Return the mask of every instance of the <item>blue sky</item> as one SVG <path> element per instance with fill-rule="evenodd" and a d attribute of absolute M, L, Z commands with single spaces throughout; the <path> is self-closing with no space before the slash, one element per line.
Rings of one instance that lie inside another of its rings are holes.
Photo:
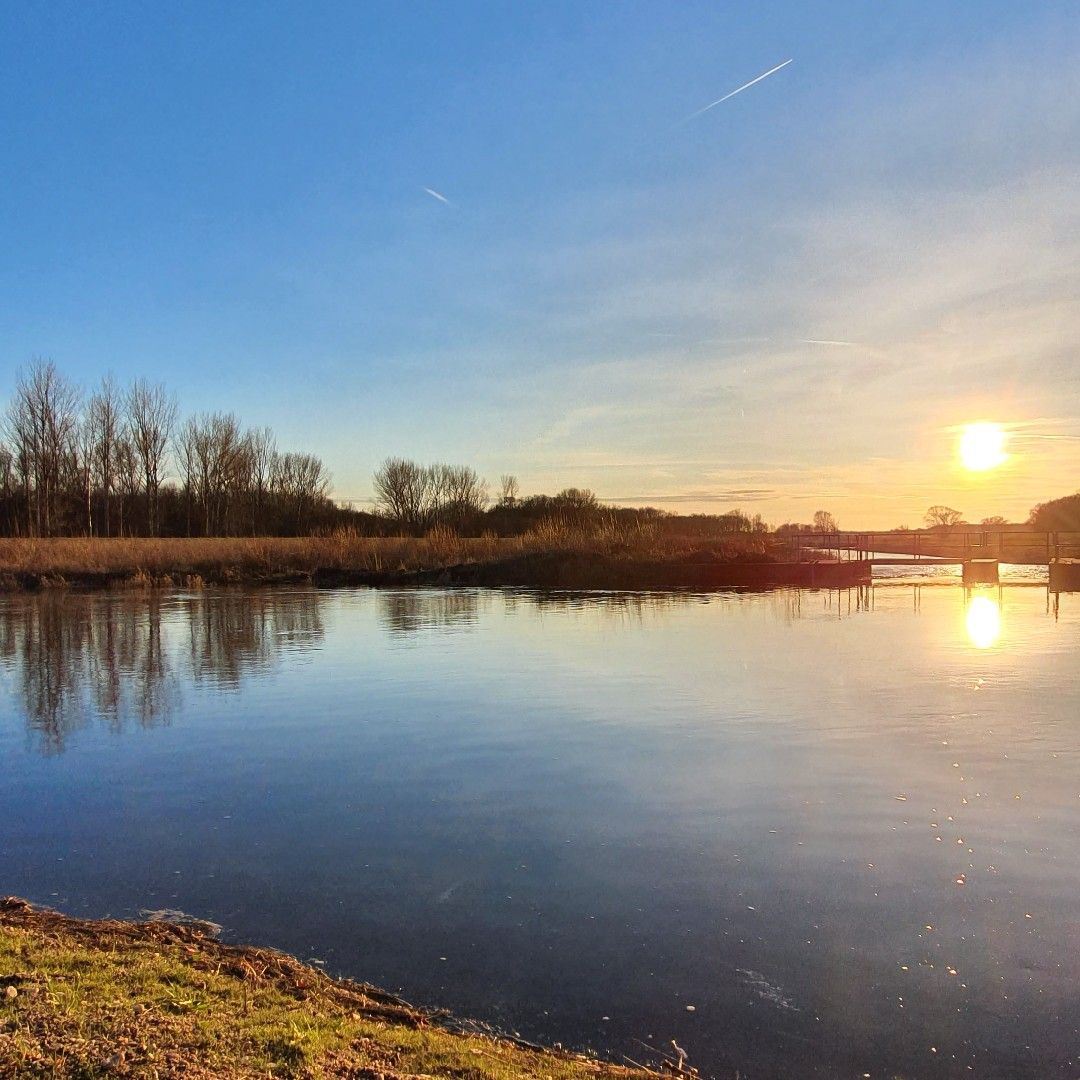
<path fill-rule="evenodd" d="M 915 525 L 929 502 L 951 502 L 970 516 L 1025 514 L 1032 502 L 1075 490 L 1080 478 L 1080 11 L 1074 3 L 414 4 L 105 5 L 0 3 L 0 399 L 28 359 L 46 355 L 87 387 L 105 373 L 164 379 L 187 412 L 225 409 L 325 458 L 340 496 L 368 496 L 371 470 L 387 454 L 472 463 L 492 479 L 513 471 L 526 491 L 588 485 L 602 496 L 687 510 L 749 509 L 775 522 L 829 508 L 850 526 Z M 1008 425 L 1010 461 L 990 476 L 963 475 L 953 463 L 956 425 L 988 418 Z M 688 115 L 789 57 L 789 66 L 703 115 Z"/>

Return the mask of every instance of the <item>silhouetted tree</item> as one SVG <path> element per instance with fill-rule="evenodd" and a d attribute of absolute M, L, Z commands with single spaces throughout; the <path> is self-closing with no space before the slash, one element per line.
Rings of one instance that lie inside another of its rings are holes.
<path fill-rule="evenodd" d="M 112 536 L 111 507 L 113 493 L 116 483 L 116 451 L 122 428 L 122 400 L 118 390 L 111 378 L 106 377 L 89 400 L 85 422 L 89 429 L 93 481 L 99 493 L 103 514 L 104 535 Z"/>
<path fill-rule="evenodd" d="M 377 509 L 403 530 L 418 534 L 427 526 L 426 515 L 430 499 L 431 476 L 427 469 L 415 462 L 401 458 L 387 458 L 373 475 Z"/>
<path fill-rule="evenodd" d="M 1080 531 L 1080 492 L 1042 503 L 1035 506 L 1030 513 L 1029 522 L 1035 529 L 1042 531 Z"/>
<path fill-rule="evenodd" d="M 141 469 L 146 505 L 147 530 L 151 536 L 157 535 L 158 525 L 159 494 L 164 471 L 166 451 L 176 414 L 176 403 L 168 396 L 162 384 L 153 385 L 143 380 L 136 380 L 127 394 L 127 433 Z"/>
<path fill-rule="evenodd" d="M 959 524 L 962 520 L 962 512 L 943 505 L 935 505 L 928 508 L 923 518 L 928 527 L 950 527 Z"/>
<path fill-rule="evenodd" d="M 401 531 L 419 536 L 438 524 L 462 531 L 475 526 L 487 506 L 487 486 L 472 467 L 440 464 L 425 466 L 403 458 L 388 458 L 374 473 L 377 508 Z"/>
<path fill-rule="evenodd" d="M 512 508 L 517 504 L 519 493 L 519 486 L 517 477 L 510 474 L 503 474 L 500 478 L 500 492 L 497 504 L 499 507 Z"/>
<path fill-rule="evenodd" d="M 54 536 L 65 527 L 64 501 L 71 493 L 65 490 L 64 480 L 73 477 L 72 458 L 76 452 L 80 397 L 78 390 L 60 374 L 51 361 L 36 360 L 19 379 L 5 418 L 5 428 L 24 501 L 24 528 L 29 535 Z"/>

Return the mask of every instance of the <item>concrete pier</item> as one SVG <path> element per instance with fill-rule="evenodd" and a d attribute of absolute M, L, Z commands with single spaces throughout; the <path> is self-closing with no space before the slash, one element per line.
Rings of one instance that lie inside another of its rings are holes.
<path fill-rule="evenodd" d="M 1065 592 L 1080 591 L 1080 559 L 1055 559 L 1049 563 L 1049 586 L 1051 591 L 1058 592 Z"/>
<path fill-rule="evenodd" d="M 984 583 L 995 584 L 999 582 L 999 564 L 997 559 L 973 559 L 963 562 L 962 580 L 964 584 L 980 584 Z"/>

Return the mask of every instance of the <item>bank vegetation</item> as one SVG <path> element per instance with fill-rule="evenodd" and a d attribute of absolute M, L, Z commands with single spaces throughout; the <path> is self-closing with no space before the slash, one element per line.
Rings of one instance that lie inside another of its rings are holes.
<path fill-rule="evenodd" d="M 0 900 L 0 1075 L 25 1080 L 144 1080 L 248 1080 L 282 1077 L 316 1080 L 417 1080 L 434 1077 L 462 1080 L 648 1080 L 657 1073 L 605 1063 L 588 1056 L 533 1047 L 491 1034 L 437 1011 L 418 1009 L 374 987 L 331 976 L 274 950 L 226 945 L 216 940 L 214 924 L 179 918 L 179 913 L 156 913 L 157 922 L 79 921 L 10 897 Z"/>

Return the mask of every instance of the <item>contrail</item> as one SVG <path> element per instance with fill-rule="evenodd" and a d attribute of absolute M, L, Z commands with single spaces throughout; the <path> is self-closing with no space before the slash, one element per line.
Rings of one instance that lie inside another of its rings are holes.
<path fill-rule="evenodd" d="M 720 98 L 683 119 L 680 123 L 687 123 L 759 82 L 793 62 L 793 58 L 789 58 L 780 64 L 744 84 Z"/>
<path fill-rule="evenodd" d="M 422 190 L 437 200 L 447 205 L 452 205 L 449 199 L 439 192 L 433 189 L 427 187 L 423 187 Z"/>

